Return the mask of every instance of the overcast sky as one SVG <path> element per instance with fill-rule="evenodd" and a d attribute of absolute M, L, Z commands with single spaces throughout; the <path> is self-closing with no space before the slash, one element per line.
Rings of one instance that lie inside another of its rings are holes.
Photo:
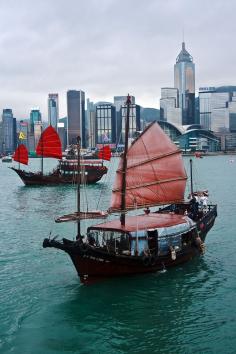
<path fill-rule="evenodd" d="M 43 119 L 47 120 L 47 97 L 49 92 L 58 92 L 60 117 L 66 116 L 66 91 L 70 89 L 82 89 L 88 98 L 95 102 L 100 100 L 113 101 L 113 95 L 126 95 L 128 92 L 136 97 L 136 102 L 142 106 L 159 108 L 160 87 L 173 86 L 173 67 L 177 56 L 180 51 L 184 32 L 186 48 L 193 57 L 196 71 L 196 91 L 202 86 L 236 85 L 236 44 L 235 40 L 236 28 L 236 0 L 39 0 L 0 0 L 0 112 L 4 108 L 12 108 L 15 118 L 27 118 L 32 108 L 39 107 L 43 115 Z"/>

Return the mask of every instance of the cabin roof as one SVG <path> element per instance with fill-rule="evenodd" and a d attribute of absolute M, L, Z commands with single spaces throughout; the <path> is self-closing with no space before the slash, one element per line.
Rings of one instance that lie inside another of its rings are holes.
<path fill-rule="evenodd" d="M 145 214 L 134 216 L 130 216 L 126 218 L 125 226 L 121 226 L 120 220 L 118 219 L 103 223 L 91 226 L 87 230 L 105 230 L 127 232 L 134 232 L 138 230 L 144 230 L 161 228 L 175 226 L 175 225 L 186 224 L 188 223 L 188 218 L 182 215 L 169 213 L 148 213 L 150 214 Z"/>
<path fill-rule="evenodd" d="M 81 165 L 88 164 L 102 164 L 103 162 L 103 160 L 101 159 L 81 159 L 80 162 Z M 78 160 L 76 159 L 62 159 L 61 162 L 61 164 L 77 164 L 78 162 Z"/>

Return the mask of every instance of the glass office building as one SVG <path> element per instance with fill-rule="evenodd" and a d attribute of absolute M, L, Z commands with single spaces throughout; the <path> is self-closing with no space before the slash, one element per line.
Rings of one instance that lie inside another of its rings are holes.
<path fill-rule="evenodd" d="M 53 128 L 57 130 L 57 127 L 59 115 L 58 97 L 58 94 L 56 93 L 50 93 L 48 96 L 48 124 L 52 126 Z"/>
<path fill-rule="evenodd" d="M 129 123 L 129 137 L 131 138 L 135 138 L 136 136 L 136 132 L 141 130 L 140 119 L 140 106 L 135 104 L 131 104 L 130 106 Z M 124 144 L 125 138 L 125 125 L 127 114 L 127 107 L 125 104 L 121 109 L 121 127 L 120 125 L 119 130 L 118 137 L 119 143 Z"/>
<path fill-rule="evenodd" d="M 13 116 L 12 109 L 3 109 L 2 118 L 2 152 L 5 154 L 11 153 L 15 150 L 17 141 L 16 134 L 16 120 Z"/>
<path fill-rule="evenodd" d="M 174 88 L 170 88 L 164 87 L 166 88 L 161 88 L 160 110 L 160 120 L 167 121 L 171 121 L 169 118 L 169 110 L 172 110 L 173 112 L 173 109 L 179 107 L 178 96 L 178 89 Z"/>
<path fill-rule="evenodd" d="M 181 51 L 176 59 L 176 63 L 174 67 L 174 87 L 178 89 L 179 93 L 179 106 L 182 111 L 182 125 L 189 125 L 195 123 L 195 65 L 192 57 L 188 52 L 185 47 L 185 43 L 183 41 Z"/>
<path fill-rule="evenodd" d="M 32 109 L 30 113 L 30 132 L 33 133 L 34 133 L 34 126 L 37 122 L 41 122 L 42 120 L 41 113 L 39 109 Z"/>
<path fill-rule="evenodd" d="M 103 103 L 99 104 L 99 102 L 96 106 L 96 144 L 101 144 L 106 143 L 115 144 L 116 142 L 116 109 L 114 105 L 110 103 Z"/>
<path fill-rule="evenodd" d="M 203 87 L 199 88 L 199 106 L 200 122 L 201 126 L 205 129 L 211 130 L 218 133 L 229 132 L 234 132 L 236 128 L 236 87 L 227 86 L 225 87 Z"/>
<path fill-rule="evenodd" d="M 78 134 L 81 138 L 81 146 L 86 149 L 87 145 L 88 133 L 88 128 L 86 123 L 85 108 L 85 94 L 83 91 L 71 90 L 67 92 L 67 108 L 68 116 L 67 137 L 68 135 L 67 141 L 68 145 L 75 144 L 77 143 Z"/>

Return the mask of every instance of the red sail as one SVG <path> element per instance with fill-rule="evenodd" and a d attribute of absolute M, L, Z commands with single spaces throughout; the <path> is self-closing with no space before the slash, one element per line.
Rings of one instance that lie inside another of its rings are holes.
<path fill-rule="evenodd" d="M 49 127 L 45 129 L 41 135 L 41 136 L 36 149 L 36 154 L 40 156 L 46 157 L 50 157 L 60 159 L 62 158 L 62 151 L 61 142 L 57 132 L 56 131 L 52 126 L 49 126 Z"/>
<path fill-rule="evenodd" d="M 15 151 L 14 155 L 13 156 L 13 160 L 23 164 L 28 165 L 28 151 L 24 144 L 20 144 Z"/>
<path fill-rule="evenodd" d="M 103 147 L 99 150 L 98 156 L 99 158 L 105 160 L 110 161 L 111 155 L 111 150 L 109 146 L 110 145 L 107 145 Z"/>
<path fill-rule="evenodd" d="M 154 122 L 146 128 L 146 129 L 133 143 L 129 149 L 127 155 L 126 193 L 126 209 L 133 209 L 148 206 L 153 206 L 167 204 L 182 201 L 184 198 L 184 194 L 187 176 L 184 167 L 181 152 L 177 147 L 164 132 L 156 122 Z M 114 184 L 112 194 L 111 206 L 110 211 L 121 211 L 121 206 L 122 169 L 123 163 L 123 158 L 121 157 Z"/>

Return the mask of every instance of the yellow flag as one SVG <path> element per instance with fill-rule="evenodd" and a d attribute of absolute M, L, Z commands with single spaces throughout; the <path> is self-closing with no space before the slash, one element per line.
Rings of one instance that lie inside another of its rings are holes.
<path fill-rule="evenodd" d="M 24 133 L 22 132 L 20 132 L 19 135 L 19 139 L 22 140 L 26 139 L 26 137 Z"/>

